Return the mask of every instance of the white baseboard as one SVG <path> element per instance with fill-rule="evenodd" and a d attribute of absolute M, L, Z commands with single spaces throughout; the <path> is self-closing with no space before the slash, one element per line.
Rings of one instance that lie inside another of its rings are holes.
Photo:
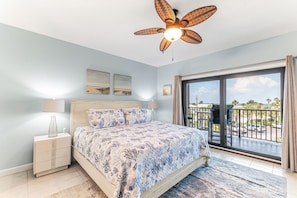
<path fill-rule="evenodd" d="M 16 173 L 29 170 L 33 169 L 33 163 L 29 163 L 31 164 L 27 164 L 11 168 L 7 169 L 0 170 L 0 177 Z"/>

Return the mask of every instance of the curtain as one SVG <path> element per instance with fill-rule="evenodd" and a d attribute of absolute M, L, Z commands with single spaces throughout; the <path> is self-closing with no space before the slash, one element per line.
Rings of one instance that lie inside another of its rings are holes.
<path fill-rule="evenodd" d="M 181 108 L 181 80 L 182 76 L 175 76 L 174 79 L 174 86 L 173 103 L 173 124 L 182 125 L 183 125 L 183 116 Z"/>
<path fill-rule="evenodd" d="M 297 172 L 297 98 L 296 83 L 294 69 L 294 60 L 293 56 L 286 56 L 286 66 L 285 75 L 284 90 L 283 113 L 283 128 L 282 151 L 282 168 L 289 169 L 293 172 Z"/>

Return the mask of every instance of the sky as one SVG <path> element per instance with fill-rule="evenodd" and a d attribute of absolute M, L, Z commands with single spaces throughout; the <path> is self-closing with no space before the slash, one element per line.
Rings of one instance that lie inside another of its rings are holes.
<path fill-rule="evenodd" d="M 260 103 L 267 104 L 268 97 L 272 102 L 276 97 L 280 98 L 280 73 L 275 74 L 270 74 L 253 76 L 236 78 L 227 79 L 226 84 L 227 93 L 226 97 L 227 101 L 227 104 L 231 104 L 233 100 L 237 100 L 240 104 L 248 102 L 249 100 L 253 100 Z M 196 103 L 196 99 L 199 102 L 208 103 L 219 104 L 220 97 L 219 83 L 218 79 L 213 81 L 207 81 L 203 82 L 191 83 L 190 88 L 190 103 Z"/>

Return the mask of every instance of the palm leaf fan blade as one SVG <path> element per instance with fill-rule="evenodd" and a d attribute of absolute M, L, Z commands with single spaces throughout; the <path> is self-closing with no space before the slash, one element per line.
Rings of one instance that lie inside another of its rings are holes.
<path fill-rule="evenodd" d="M 183 34 L 181 38 L 181 40 L 182 40 L 189 43 L 196 44 L 200 44 L 202 41 L 202 39 L 200 35 L 194 31 L 190 30 L 183 30 Z"/>
<path fill-rule="evenodd" d="M 176 19 L 175 14 L 171 6 L 164 0 L 155 0 L 155 8 L 158 14 L 162 21 L 163 21 L 167 24 L 172 24 L 174 23 Z"/>
<path fill-rule="evenodd" d="M 135 32 L 134 34 L 137 35 L 146 35 L 155 34 L 162 33 L 166 30 L 163 28 L 149 28 L 141 30 Z"/>
<path fill-rule="evenodd" d="M 200 23 L 201 23 L 206 20 L 210 17 L 215 13 L 217 9 L 215 5 L 214 7 L 213 5 L 211 6 L 207 6 L 196 9 L 190 12 L 183 17 L 180 22 L 181 26 L 185 28 L 186 27 L 191 27 Z"/>
<path fill-rule="evenodd" d="M 160 44 L 160 51 L 164 52 L 171 44 L 172 43 L 165 38 L 163 38 Z"/>

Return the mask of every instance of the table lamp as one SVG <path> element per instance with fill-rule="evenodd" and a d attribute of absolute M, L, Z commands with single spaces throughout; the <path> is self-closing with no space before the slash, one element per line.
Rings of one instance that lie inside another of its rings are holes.
<path fill-rule="evenodd" d="M 152 120 L 155 120 L 155 114 L 154 109 L 157 109 L 157 105 L 158 106 L 156 101 L 152 100 L 148 102 L 148 108 L 152 110 Z"/>
<path fill-rule="evenodd" d="M 43 106 L 43 112 L 52 112 L 49 128 L 48 133 L 48 137 L 53 137 L 57 136 L 57 128 L 56 117 L 55 113 L 60 112 L 65 112 L 65 101 L 60 99 L 59 100 L 55 99 L 44 99 Z"/>
<path fill-rule="evenodd" d="M 148 108 L 151 109 L 152 109 L 152 111 L 157 108 L 157 102 L 153 100 L 152 100 L 148 102 Z"/>

